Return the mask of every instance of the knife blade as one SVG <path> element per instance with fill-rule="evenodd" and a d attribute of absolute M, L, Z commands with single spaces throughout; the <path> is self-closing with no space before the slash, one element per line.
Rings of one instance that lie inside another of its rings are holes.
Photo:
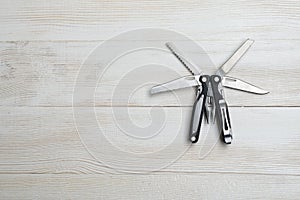
<path fill-rule="evenodd" d="M 223 77 L 222 81 L 222 85 L 225 87 L 237 90 L 239 90 L 251 93 L 257 94 L 261 94 L 261 95 L 269 93 L 269 91 L 264 90 L 256 86 L 241 80 L 233 77 L 229 77 L 225 76 L 227 77 Z"/>

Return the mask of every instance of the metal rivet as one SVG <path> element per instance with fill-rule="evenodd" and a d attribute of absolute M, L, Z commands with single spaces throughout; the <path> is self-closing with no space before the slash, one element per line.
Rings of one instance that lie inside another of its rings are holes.
<path fill-rule="evenodd" d="M 219 82 L 219 77 L 215 76 L 217 77 L 214 78 L 215 82 Z"/>
<path fill-rule="evenodd" d="M 202 77 L 202 82 L 206 82 L 207 80 L 207 78 L 206 77 Z"/>
<path fill-rule="evenodd" d="M 191 140 L 193 143 L 196 139 L 196 137 L 194 135 L 192 138 L 191 136 Z"/>

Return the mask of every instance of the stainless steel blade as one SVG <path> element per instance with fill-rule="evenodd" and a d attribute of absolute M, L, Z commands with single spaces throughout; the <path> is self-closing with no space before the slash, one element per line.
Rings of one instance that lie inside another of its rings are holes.
<path fill-rule="evenodd" d="M 218 75 L 220 75 L 222 77 L 226 75 L 235 65 L 247 51 L 254 42 L 254 40 L 248 39 L 243 43 L 244 44 L 240 47 L 239 47 L 233 55 L 217 70 L 215 74 Z"/>
<path fill-rule="evenodd" d="M 238 90 L 245 91 L 250 93 L 259 94 L 265 94 L 269 93 L 269 92 L 260 88 L 256 86 L 241 80 L 236 78 L 230 77 L 223 77 L 222 81 L 222 85 L 225 87 Z"/>
<path fill-rule="evenodd" d="M 201 85 L 199 81 L 200 75 L 195 76 L 191 75 L 192 76 L 187 76 L 179 78 L 163 84 L 152 87 L 150 91 L 151 94 L 154 94 L 167 91 L 173 90 L 190 87 L 196 86 L 200 86 Z"/>
<path fill-rule="evenodd" d="M 178 50 L 173 43 L 169 42 L 167 43 L 166 44 L 166 45 L 172 53 L 184 66 L 192 75 L 198 75 L 202 73 L 201 69 L 200 69 L 186 59 L 183 53 Z"/>

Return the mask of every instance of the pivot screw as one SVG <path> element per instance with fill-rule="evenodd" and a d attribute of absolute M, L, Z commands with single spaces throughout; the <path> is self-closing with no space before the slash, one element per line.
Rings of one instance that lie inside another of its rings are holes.
<path fill-rule="evenodd" d="M 219 77 L 215 76 L 217 77 L 214 77 L 215 82 L 219 82 L 220 78 L 219 80 Z"/>

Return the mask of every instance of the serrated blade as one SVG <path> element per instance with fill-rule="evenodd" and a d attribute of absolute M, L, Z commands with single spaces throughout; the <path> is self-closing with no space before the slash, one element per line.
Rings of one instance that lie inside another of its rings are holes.
<path fill-rule="evenodd" d="M 193 76 L 187 76 L 179 78 L 163 84 L 152 87 L 150 91 L 151 94 L 154 94 L 167 91 L 173 90 L 190 87 L 197 86 L 199 86 L 200 85 L 199 80 L 200 75 L 195 76 L 191 75 Z"/>
<path fill-rule="evenodd" d="M 202 73 L 202 71 L 197 67 L 195 67 L 195 65 L 187 60 L 183 54 L 177 49 L 173 43 L 169 42 L 167 42 L 166 45 L 171 52 L 183 65 L 192 75 L 198 75 Z"/>
<path fill-rule="evenodd" d="M 256 86 L 241 80 L 236 78 L 230 77 L 223 77 L 222 81 L 222 85 L 225 87 L 237 90 L 239 90 L 251 93 L 258 94 L 265 94 L 269 93 L 269 92 L 260 88 Z"/>

